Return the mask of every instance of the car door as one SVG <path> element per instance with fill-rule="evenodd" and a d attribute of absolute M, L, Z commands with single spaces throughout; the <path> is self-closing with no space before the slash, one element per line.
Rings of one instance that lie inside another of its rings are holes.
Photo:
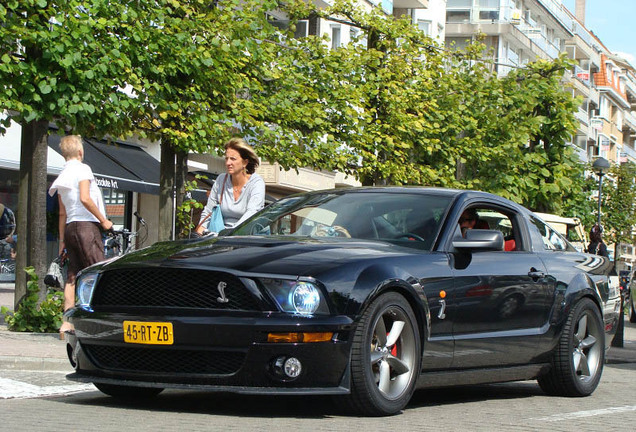
<path fill-rule="evenodd" d="M 453 267 L 454 283 L 452 294 L 454 353 L 452 366 L 460 368 L 486 367 L 528 363 L 537 353 L 545 340 L 543 336 L 551 307 L 548 278 L 542 261 L 531 249 L 524 218 L 513 209 L 498 206 L 494 207 L 483 204 L 476 207 L 484 228 L 502 231 L 508 245 L 512 244 L 509 251 L 480 250 L 468 253 L 451 253 L 455 260 Z"/>

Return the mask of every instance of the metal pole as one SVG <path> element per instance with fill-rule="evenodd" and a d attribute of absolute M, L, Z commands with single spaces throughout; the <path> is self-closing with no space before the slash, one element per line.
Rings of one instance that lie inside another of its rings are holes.
<path fill-rule="evenodd" d="M 600 228 L 601 224 L 601 210 L 602 196 L 602 192 L 603 174 L 599 174 L 599 185 L 598 206 L 598 216 L 597 223 Z"/>

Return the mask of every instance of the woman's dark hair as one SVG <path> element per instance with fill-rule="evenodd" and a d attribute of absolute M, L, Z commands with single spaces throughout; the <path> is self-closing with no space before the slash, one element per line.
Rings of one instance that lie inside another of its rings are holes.
<path fill-rule="evenodd" d="M 602 231 L 603 231 L 601 226 L 597 224 L 596 224 L 591 228 L 590 233 L 590 240 L 593 242 L 601 242 L 602 240 Z"/>

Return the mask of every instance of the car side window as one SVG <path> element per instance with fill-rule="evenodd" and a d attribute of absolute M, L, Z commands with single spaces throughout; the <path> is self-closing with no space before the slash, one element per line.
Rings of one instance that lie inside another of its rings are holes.
<path fill-rule="evenodd" d="M 464 209 L 462 213 L 454 236 L 462 236 L 465 229 L 483 229 L 500 231 L 503 235 L 504 239 L 504 250 L 508 252 L 520 250 L 523 250 L 515 221 L 515 214 L 497 208 L 487 207 L 475 206 Z"/>
<path fill-rule="evenodd" d="M 566 241 L 558 232 L 547 225 L 538 219 L 531 216 L 531 221 L 538 230 L 541 236 L 543 242 L 543 246 L 545 250 L 552 250 L 563 251 L 568 250 L 568 246 Z"/>

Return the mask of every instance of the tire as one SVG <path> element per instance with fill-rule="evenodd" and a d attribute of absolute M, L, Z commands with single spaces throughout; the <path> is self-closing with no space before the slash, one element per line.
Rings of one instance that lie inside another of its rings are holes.
<path fill-rule="evenodd" d="M 628 300 L 630 305 L 630 315 L 629 319 L 631 323 L 636 323 L 636 311 L 635 311 L 633 298 L 631 296 L 631 292 Z"/>
<path fill-rule="evenodd" d="M 153 398 L 163 391 L 163 388 L 141 387 L 124 386 L 100 383 L 94 383 L 95 387 L 103 393 L 116 398 L 130 400 Z"/>
<path fill-rule="evenodd" d="M 600 380 L 603 368 L 605 352 L 605 337 L 603 320 L 596 304 L 588 298 L 582 298 L 572 309 L 560 336 L 559 342 L 553 355 L 552 367 L 549 373 L 538 379 L 540 387 L 548 394 L 552 395 L 578 397 L 590 395 L 596 388 Z"/>
<path fill-rule="evenodd" d="M 412 309 L 407 300 L 399 294 L 392 292 L 381 295 L 373 301 L 363 314 L 353 336 L 351 359 L 351 394 L 342 398 L 349 411 L 370 416 L 392 415 L 402 410 L 408 403 L 414 391 L 421 364 L 421 342 L 418 324 Z"/>

